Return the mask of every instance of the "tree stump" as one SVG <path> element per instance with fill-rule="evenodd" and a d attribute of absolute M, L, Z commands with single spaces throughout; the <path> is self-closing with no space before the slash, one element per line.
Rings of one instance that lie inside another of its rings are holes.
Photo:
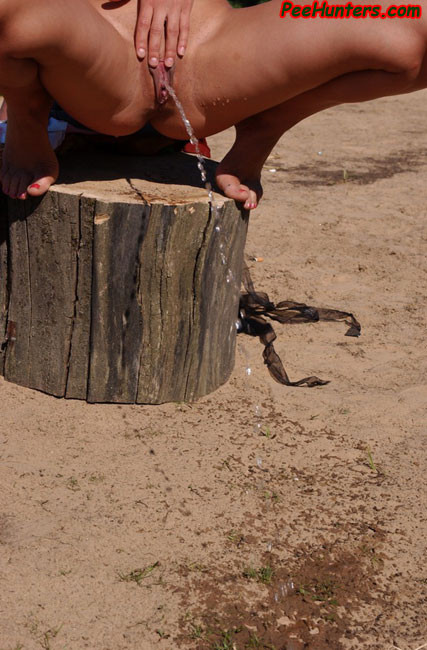
<path fill-rule="evenodd" d="M 148 158 L 74 153 L 63 158 L 59 182 L 42 198 L 19 201 L 0 197 L 0 344 L 0 373 L 9 381 L 60 397 L 83 399 L 90 402 L 155 403 L 193 400 L 214 390 L 226 381 L 233 369 L 240 283 L 248 216 L 232 202 L 216 194 L 220 215 L 220 233 L 215 228 L 215 217 L 200 182 L 195 158 L 180 154 Z"/>

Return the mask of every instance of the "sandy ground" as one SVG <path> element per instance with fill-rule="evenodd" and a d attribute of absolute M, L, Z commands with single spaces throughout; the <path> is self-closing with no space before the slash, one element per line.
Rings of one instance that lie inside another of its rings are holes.
<path fill-rule="evenodd" d="M 285 136 L 266 165 L 264 176 L 265 199 L 252 216 L 247 246 L 248 259 L 263 257 L 263 262 L 249 262 L 257 288 L 267 291 L 273 300 L 292 298 L 313 304 L 354 311 L 364 328 L 360 339 L 346 338 L 343 323 L 276 326 L 278 350 L 293 380 L 313 373 L 332 382 L 319 388 L 287 388 L 274 382 L 263 366 L 259 341 L 239 336 L 235 370 L 228 384 L 196 403 L 153 406 L 92 405 L 56 399 L 0 380 L 0 646 L 1 650 L 142 650 L 271 648 L 276 650 L 413 649 L 426 645 L 426 435 L 427 367 L 425 338 L 427 269 L 426 252 L 427 93 L 333 109 L 304 123 Z M 218 160 L 232 143 L 231 130 L 209 140 Z"/>

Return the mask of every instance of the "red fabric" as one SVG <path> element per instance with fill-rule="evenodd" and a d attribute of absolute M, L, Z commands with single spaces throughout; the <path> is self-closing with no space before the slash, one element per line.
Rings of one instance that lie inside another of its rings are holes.
<path fill-rule="evenodd" d="M 198 140 L 198 145 L 201 155 L 207 158 L 211 158 L 211 152 L 209 147 L 205 138 Z M 182 151 L 186 153 L 197 154 L 196 149 L 194 145 L 189 142 L 184 146 Z"/>

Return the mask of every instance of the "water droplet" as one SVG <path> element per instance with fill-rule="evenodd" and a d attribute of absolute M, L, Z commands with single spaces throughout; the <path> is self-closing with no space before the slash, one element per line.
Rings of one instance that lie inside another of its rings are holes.
<path fill-rule="evenodd" d="M 245 372 L 247 376 L 250 376 L 252 373 L 252 369 L 250 367 L 246 367 Z"/>
<path fill-rule="evenodd" d="M 322 151 L 318 151 L 317 153 L 320 157 L 323 153 Z"/>
<path fill-rule="evenodd" d="M 206 162 L 201 153 L 199 145 L 199 141 L 195 134 L 191 124 L 185 113 L 184 107 L 178 98 L 172 86 L 165 80 L 166 88 L 173 100 L 179 112 L 189 139 L 191 143 L 194 147 L 197 159 L 197 165 L 202 181 L 207 192 L 210 204 L 211 213 L 215 218 L 214 226 L 216 233 L 221 233 L 221 228 L 218 222 L 220 219 L 220 209 L 216 202 L 211 183 L 207 179 Z M 228 269 L 226 277 L 226 283 L 230 285 L 236 285 L 236 293 L 240 293 L 240 285 L 238 288 L 231 269 Z M 224 251 L 224 242 L 220 242 L 219 248 L 219 252 L 222 265 L 227 266 L 227 260 Z M 251 369 L 247 368 L 245 373 L 249 376 L 251 373 Z M 219 97 L 216 101 L 220 101 Z"/>

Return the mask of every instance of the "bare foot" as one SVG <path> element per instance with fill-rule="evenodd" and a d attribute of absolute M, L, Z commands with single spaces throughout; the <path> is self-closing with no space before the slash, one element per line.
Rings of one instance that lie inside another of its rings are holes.
<path fill-rule="evenodd" d="M 242 203 L 245 209 L 253 209 L 257 207 L 263 193 L 260 179 L 263 166 L 270 153 L 284 131 L 282 110 L 270 109 L 245 120 L 236 125 L 236 139 L 234 145 L 217 168 L 216 177 L 217 184 L 226 196 Z"/>
<path fill-rule="evenodd" d="M 216 172 L 216 182 L 218 186 L 224 193 L 228 197 L 244 204 L 243 207 L 248 210 L 256 208 L 262 196 L 262 187 L 260 181 L 260 171 L 258 172 L 239 155 L 238 149 L 235 144 L 230 151 L 219 165 Z"/>
<path fill-rule="evenodd" d="M 0 175 L 0 180 L 3 193 L 12 198 L 26 199 L 27 195 L 36 196 L 43 195 L 56 180 L 58 175 L 58 161 L 49 141 L 46 125 L 42 122 L 30 116 L 21 117 L 19 120 L 13 117 L 12 111 L 10 111 L 8 123 L 7 134 Z"/>
<path fill-rule="evenodd" d="M 228 197 L 242 203 L 244 208 L 249 210 L 257 207 L 262 195 L 262 188 L 260 180 L 263 165 L 271 150 L 268 137 L 264 137 L 263 129 L 257 115 L 236 125 L 236 139 L 234 145 L 219 165 L 216 172 L 216 181 L 218 186 L 224 193 Z"/>

